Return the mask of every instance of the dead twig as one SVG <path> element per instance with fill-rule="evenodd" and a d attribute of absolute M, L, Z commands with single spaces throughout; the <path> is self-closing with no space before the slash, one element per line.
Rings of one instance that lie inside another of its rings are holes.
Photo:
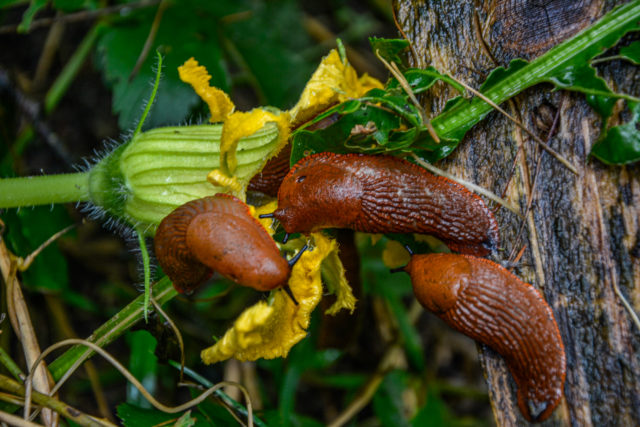
<path fill-rule="evenodd" d="M 67 23 L 78 22 L 92 19 L 117 13 L 124 9 L 131 10 L 153 6 L 157 4 L 161 0 L 143 0 L 136 3 L 127 3 L 104 8 L 96 10 L 88 10 L 55 17 L 45 18 L 34 20 L 29 27 L 29 31 L 39 28 L 51 25 L 55 22 L 62 22 Z M 0 27 L 0 34 L 9 34 L 17 32 L 19 24 L 9 25 Z"/>

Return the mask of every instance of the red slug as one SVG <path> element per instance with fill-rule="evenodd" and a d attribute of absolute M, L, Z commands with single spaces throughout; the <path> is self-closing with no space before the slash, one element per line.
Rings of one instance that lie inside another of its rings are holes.
<path fill-rule="evenodd" d="M 290 263 L 282 257 L 275 243 L 264 228 L 250 213 L 248 206 L 235 197 L 223 194 L 217 194 L 214 196 L 193 200 L 177 208 L 160 223 L 154 241 L 156 256 L 161 267 L 172 281 L 175 288 L 181 293 L 191 291 L 201 284 L 215 271 L 241 285 L 251 287 L 261 291 L 267 291 L 286 284 L 290 274 Z"/>
<path fill-rule="evenodd" d="M 274 157 L 267 162 L 262 171 L 253 177 L 249 183 L 247 190 L 260 192 L 272 197 L 276 197 L 279 188 L 283 179 L 289 171 L 290 169 L 291 144 L 288 144 Z"/>
<path fill-rule="evenodd" d="M 503 356 L 518 387 L 517 395 L 519 408 L 527 420 L 534 422 L 542 421 L 549 417 L 563 396 L 563 389 L 566 372 L 564 346 L 551 309 L 542 296 L 532 285 L 525 283 L 499 265 L 488 260 L 466 255 L 444 254 L 413 255 L 405 270 L 411 277 L 415 295 L 421 304 L 446 322 L 449 326 L 490 347 Z"/>
<path fill-rule="evenodd" d="M 306 233 L 323 228 L 349 228 L 359 231 L 378 233 L 412 233 L 431 234 L 441 239 L 452 249 L 459 252 L 483 256 L 497 247 L 499 239 L 497 224 L 491 212 L 480 198 L 450 179 L 435 176 L 418 166 L 397 157 L 350 154 L 319 153 L 303 159 L 293 167 L 283 181 L 278 193 L 278 208 L 272 215 L 281 222 L 287 233 L 301 232 Z"/>

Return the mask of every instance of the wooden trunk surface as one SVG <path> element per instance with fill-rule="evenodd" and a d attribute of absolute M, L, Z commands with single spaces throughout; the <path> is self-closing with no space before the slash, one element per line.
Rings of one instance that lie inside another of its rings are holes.
<path fill-rule="evenodd" d="M 557 131 L 549 144 L 579 169 L 576 176 L 547 153 L 540 152 L 535 142 L 496 111 L 469 132 L 454 154 L 440 163 L 440 167 L 506 197 L 524 212 L 529 196 L 533 194 L 532 208 L 524 221 L 504 208 L 497 211 L 503 250 L 497 258 L 506 260 L 526 244 L 524 255 L 514 273 L 541 290 L 554 311 L 566 349 L 567 363 L 565 398 L 553 415 L 544 425 L 602 426 L 607 425 L 640 426 L 640 331 L 635 327 L 615 291 L 616 284 L 636 311 L 640 311 L 640 164 L 624 166 L 607 166 L 587 156 L 599 133 L 599 118 L 588 106 L 580 94 L 552 91 L 551 85 L 541 85 L 524 92 L 502 106 L 544 139 L 556 112 L 560 111 Z M 517 57 L 532 59 L 596 20 L 619 2 L 576 0 L 571 1 L 469 0 L 394 0 L 394 7 L 399 24 L 414 47 L 417 57 L 410 56 L 410 65 L 417 67 L 435 66 L 477 88 L 490 70 Z M 489 349 L 480 348 L 481 363 L 485 371 L 496 421 L 499 426 L 527 425 L 517 406 L 514 383 L 501 357 Z M 599 68 L 601 74 L 615 90 L 638 95 L 640 90 L 637 68 L 617 60 Z M 428 113 L 436 114 L 453 94 L 443 85 L 422 100 Z M 521 226 L 525 227 L 519 240 L 517 236 Z"/>

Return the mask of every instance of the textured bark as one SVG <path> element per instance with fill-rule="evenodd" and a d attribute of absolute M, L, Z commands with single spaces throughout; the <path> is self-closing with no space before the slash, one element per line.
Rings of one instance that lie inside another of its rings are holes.
<path fill-rule="evenodd" d="M 564 400 L 546 425 L 640 425 L 640 336 L 615 291 L 616 285 L 637 312 L 640 307 L 640 164 L 609 167 L 587 156 L 599 133 L 599 118 L 578 94 L 551 91 L 551 86 L 540 85 L 525 92 L 503 106 L 520 118 L 526 126 L 544 138 L 556 112 L 560 111 L 557 132 L 549 143 L 580 171 L 576 176 L 545 152 L 541 153 L 535 143 L 514 125 L 495 112 L 469 132 L 454 154 L 440 163 L 440 167 L 506 197 L 525 211 L 528 197 L 533 194 L 532 209 L 523 221 L 505 209 L 497 209 L 503 249 L 499 258 L 504 261 L 526 244 L 526 251 L 514 273 L 541 290 L 554 311 L 567 352 L 567 375 Z M 421 67 L 432 65 L 477 88 L 490 70 L 517 57 L 534 58 L 596 20 L 614 6 L 616 2 L 580 0 L 549 1 L 395 0 L 394 7 L 400 27 L 405 32 L 417 55 L 410 60 L 412 66 Z M 480 348 L 481 362 L 485 370 L 497 425 L 522 425 L 527 423 L 517 409 L 514 384 L 501 357 L 487 348 Z M 598 69 L 614 89 L 637 95 L 640 91 L 635 67 L 618 60 Z M 442 86 L 422 100 L 427 111 L 436 114 L 452 94 L 448 88 Z M 522 225 L 524 230 L 520 239 L 516 237 Z"/>

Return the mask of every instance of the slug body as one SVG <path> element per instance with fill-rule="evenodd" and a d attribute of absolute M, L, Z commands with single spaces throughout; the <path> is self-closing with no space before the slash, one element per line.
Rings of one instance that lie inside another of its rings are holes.
<path fill-rule="evenodd" d="M 418 166 L 396 157 L 353 154 L 342 155 L 330 153 L 320 153 L 303 159 L 293 167 L 283 181 L 278 193 L 278 209 L 273 213 L 288 233 L 300 232 L 307 233 L 323 228 L 349 228 L 359 231 L 375 233 L 412 233 L 431 234 L 441 239 L 452 249 L 459 252 L 483 256 L 497 247 L 499 239 L 497 224 L 491 212 L 480 198 L 450 179 L 435 176 Z"/>
<path fill-rule="evenodd" d="M 287 283 L 290 273 L 289 263 L 281 256 L 275 243 L 260 223 L 252 217 L 247 205 L 231 195 L 218 194 L 214 196 L 194 200 L 179 207 L 163 219 L 157 230 L 154 241 L 156 257 L 163 270 L 169 276 L 178 292 L 191 291 L 201 284 L 215 271 L 236 283 L 263 291 L 270 290 Z"/>
<path fill-rule="evenodd" d="M 445 254 L 429 254 L 425 255 L 414 255 L 405 269 L 411 276 L 415 295 L 423 306 L 434 313 L 452 327 L 470 337 L 487 345 L 503 356 L 518 387 L 517 395 L 519 408 L 527 420 L 534 422 L 542 421 L 549 417 L 562 398 L 566 371 L 564 346 L 551 309 L 542 296 L 534 287 L 522 281 L 499 265 L 488 260 L 465 255 Z"/>

